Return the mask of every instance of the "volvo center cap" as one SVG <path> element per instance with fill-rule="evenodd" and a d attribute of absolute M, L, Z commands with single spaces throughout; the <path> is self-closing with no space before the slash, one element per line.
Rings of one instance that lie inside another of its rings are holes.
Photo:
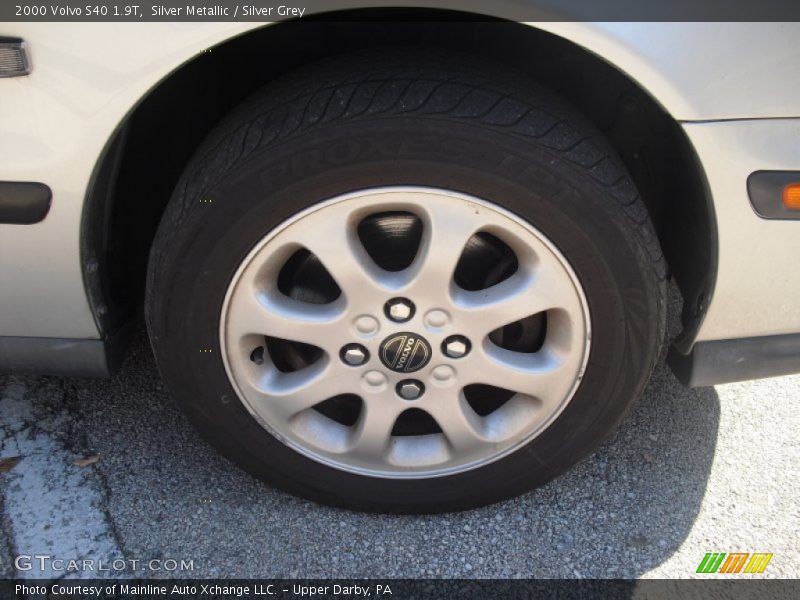
<path fill-rule="evenodd" d="M 431 346 L 426 339 L 419 335 L 411 332 L 400 332 L 387 337 L 381 344 L 379 353 L 382 363 L 391 370 L 400 373 L 409 373 L 419 370 L 429 362 L 432 352 Z"/>

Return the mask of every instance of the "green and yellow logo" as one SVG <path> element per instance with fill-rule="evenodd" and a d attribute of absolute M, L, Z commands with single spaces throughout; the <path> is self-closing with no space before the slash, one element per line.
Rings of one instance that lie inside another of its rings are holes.
<path fill-rule="evenodd" d="M 696 572 L 706 574 L 717 573 L 726 574 L 749 573 L 754 574 L 763 573 L 773 556 L 773 553 L 706 553 L 697 568 Z"/>

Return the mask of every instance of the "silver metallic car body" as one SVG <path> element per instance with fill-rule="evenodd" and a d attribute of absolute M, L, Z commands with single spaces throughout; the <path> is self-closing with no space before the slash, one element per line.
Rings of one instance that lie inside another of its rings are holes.
<path fill-rule="evenodd" d="M 800 294 L 800 270 L 790 264 L 800 253 L 800 223 L 762 219 L 751 209 L 745 180 L 755 170 L 800 170 L 800 44 L 800 24 L 764 23 L 629 23 L 549 22 L 529 24 L 570 40 L 596 54 L 636 81 L 681 125 L 694 148 L 707 180 L 716 220 L 718 261 L 715 286 L 702 324 L 689 342 L 800 333 L 800 311 L 795 308 Z M 122 120 L 157 83 L 182 64 L 211 47 L 263 24 L 230 23 L 18 23 L 1 25 L 1 33 L 26 39 L 34 71 L 26 77 L 0 79 L 0 181 L 44 181 L 53 191 L 52 209 L 42 222 L 31 225 L 0 224 L 0 337 L 52 338 L 85 340 L 101 338 L 85 289 L 80 250 L 81 224 L 92 174 L 105 147 Z M 781 260 L 788 264 L 776 271 Z"/>

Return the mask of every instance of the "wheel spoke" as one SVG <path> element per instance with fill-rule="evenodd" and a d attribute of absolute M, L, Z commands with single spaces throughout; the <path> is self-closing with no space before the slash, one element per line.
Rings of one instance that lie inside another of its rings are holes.
<path fill-rule="evenodd" d="M 425 206 L 425 213 L 423 235 L 418 253 L 406 274 L 410 294 L 419 293 L 427 295 L 436 294 L 449 295 L 450 287 L 457 264 L 469 239 L 485 224 L 485 217 L 473 205 L 465 204 L 457 207 Z"/>
<path fill-rule="evenodd" d="M 373 401 L 364 403 L 360 416 L 354 430 L 350 452 L 354 455 L 369 460 L 377 456 L 385 456 L 388 450 L 391 439 L 391 433 L 400 411 L 394 403 L 386 403 Z"/>
<path fill-rule="evenodd" d="M 442 398 L 443 401 L 431 403 L 426 408 L 442 430 L 453 452 L 458 454 L 474 452 L 486 444 L 486 439 L 481 435 L 479 417 L 469 405 L 461 391 L 454 390 L 449 398 Z"/>
<path fill-rule="evenodd" d="M 570 388 L 574 380 L 574 371 L 566 362 L 555 355 L 547 352 L 531 354 L 514 352 L 496 347 L 485 350 L 486 358 L 473 368 L 467 370 L 464 383 L 484 384 L 535 397 L 547 404 L 554 399 L 562 397 Z"/>
<path fill-rule="evenodd" d="M 352 389 L 353 383 L 346 377 L 334 377 L 330 375 L 334 369 L 324 358 L 321 362 L 296 372 L 282 373 L 273 367 L 267 373 L 251 386 L 251 390 L 258 396 L 257 411 L 283 421 L 288 421 L 297 414 L 327 399 Z"/>
<path fill-rule="evenodd" d="M 562 308 L 571 314 L 580 309 L 575 290 L 570 281 L 553 266 L 548 265 L 532 270 L 521 270 L 505 280 L 487 289 L 475 291 L 457 290 L 456 302 L 460 309 L 471 319 L 472 327 L 484 334 L 503 326 L 549 309 Z"/>
<path fill-rule="evenodd" d="M 344 314 L 341 304 L 337 302 L 321 305 L 301 302 L 284 297 L 277 293 L 267 294 L 254 292 L 248 293 L 236 294 L 231 298 L 228 316 L 228 326 L 231 333 L 239 337 L 256 334 L 305 343 L 335 351 L 333 344 L 340 329 Z"/>
<path fill-rule="evenodd" d="M 346 211 L 340 211 L 329 215 L 325 218 L 299 223 L 300 229 L 291 239 L 301 244 L 318 258 L 336 282 L 349 301 L 371 292 L 379 292 L 385 288 L 385 280 L 388 274 L 378 267 L 365 250 L 356 233 L 356 224 L 351 222 L 350 213 Z"/>

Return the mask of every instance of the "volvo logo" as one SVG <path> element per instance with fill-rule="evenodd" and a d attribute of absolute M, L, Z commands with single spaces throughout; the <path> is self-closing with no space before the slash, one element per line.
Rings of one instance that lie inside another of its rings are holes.
<path fill-rule="evenodd" d="M 432 352 L 430 344 L 422 337 L 412 332 L 402 332 L 390 336 L 383 341 L 380 347 L 380 359 L 387 368 L 400 373 L 409 373 L 419 370 L 429 362 Z"/>

